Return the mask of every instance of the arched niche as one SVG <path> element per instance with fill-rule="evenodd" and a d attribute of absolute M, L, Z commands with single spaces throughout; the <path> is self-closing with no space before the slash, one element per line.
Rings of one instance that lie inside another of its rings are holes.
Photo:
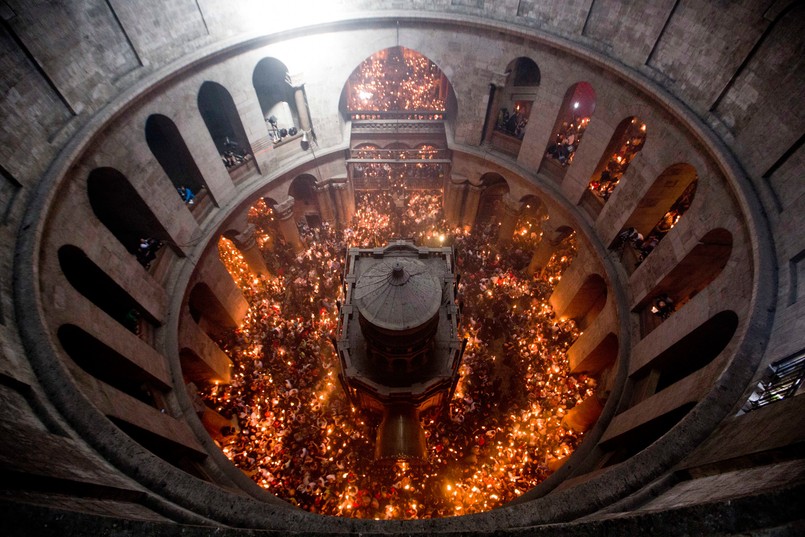
<path fill-rule="evenodd" d="M 575 374 L 584 373 L 595 376 L 599 375 L 603 371 L 614 364 L 617 358 L 619 350 L 619 342 L 618 338 L 615 334 L 610 332 L 603 338 L 599 344 L 588 353 L 581 356 L 577 356 L 572 346 L 568 353 L 571 367 L 571 373 Z"/>
<path fill-rule="evenodd" d="M 485 133 L 485 138 L 491 138 L 493 147 L 515 156 L 519 153 L 519 149 L 531 114 L 541 76 L 539 68 L 533 60 L 527 57 L 520 57 L 511 61 L 506 68 L 507 77 L 505 85 L 501 88 L 491 85 L 490 106 L 494 108 L 489 112 L 495 114 L 493 118 L 489 115 L 486 123 L 490 123 L 493 131 Z"/>
<path fill-rule="evenodd" d="M 189 188 L 196 197 L 195 207 L 201 199 L 200 193 L 207 188 L 206 181 L 199 170 L 178 129 L 172 120 L 162 114 L 153 114 L 146 120 L 145 133 L 146 141 L 152 153 L 177 191 L 182 187 Z"/>
<path fill-rule="evenodd" d="M 663 390 L 705 367 L 715 360 L 730 342 L 736 331 L 739 321 L 737 314 L 729 309 L 718 313 L 685 335 L 675 343 L 660 353 L 632 375 L 633 389 L 632 405 Z"/>
<path fill-rule="evenodd" d="M 509 191 L 509 187 L 507 181 L 500 175 L 494 172 L 490 172 L 483 175 L 480 180 L 481 189 L 478 208 L 473 229 L 483 231 L 488 226 L 492 226 L 495 232 L 501 215 L 503 198 Z"/>
<path fill-rule="evenodd" d="M 566 92 L 555 122 L 550 139 L 538 171 L 559 182 L 564 178 L 567 168 L 572 163 L 574 156 L 595 109 L 596 103 L 596 92 L 588 82 L 578 82 L 570 87 Z"/>
<path fill-rule="evenodd" d="M 641 333 L 644 337 L 671 315 L 709 285 L 721 272 L 730 258 L 733 242 L 732 234 L 727 229 L 717 228 L 706 233 L 684 258 L 676 265 L 634 309 L 641 316 Z M 661 301 L 666 303 L 667 307 L 664 311 Z"/>
<path fill-rule="evenodd" d="M 61 270 L 70 284 L 82 295 L 126 329 L 139 335 L 141 328 L 141 320 L 156 323 L 140 305 L 116 282 L 102 269 L 95 264 L 80 248 L 72 245 L 62 245 L 57 253 Z"/>
<path fill-rule="evenodd" d="M 252 83 L 269 133 L 278 135 L 277 131 L 284 129 L 298 128 L 300 126 L 299 115 L 294 97 L 294 90 L 290 83 L 287 67 L 280 61 L 274 58 L 263 58 L 256 64 L 252 77 Z"/>
<path fill-rule="evenodd" d="M 229 92 L 220 84 L 206 80 L 200 87 L 197 99 L 198 109 L 226 168 L 231 171 L 254 159 L 247 136 L 235 104 Z"/>
<path fill-rule="evenodd" d="M 136 190 L 122 173 L 113 168 L 104 167 L 91 170 L 87 180 L 87 193 L 91 208 L 100 221 L 131 254 L 137 255 L 141 239 L 151 239 L 172 244 L 169 234 Z"/>
<path fill-rule="evenodd" d="M 79 327 L 71 324 L 64 324 L 57 330 L 57 336 L 62 347 L 70 358 L 84 371 L 93 377 L 151 406 L 157 407 L 152 390 L 161 390 L 169 388 L 164 383 L 136 365 L 130 360 Z"/>
<path fill-rule="evenodd" d="M 582 201 L 588 201 L 590 210 L 593 216 L 597 216 L 603 206 L 612 194 L 635 156 L 642 150 L 646 140 L 647 126 L 636 117 L 632 116 L 622 120 L 616 128 L 590 179 Z"/>
<path fill-rule="evenodd" d="M 295 220 L 299 221 L 303 219 L 309 227 L 314 228 L 321 227 L 322 219 L 318 199 L 316 192 L 316 178 L 309 174 L 302 174 L 293 179 L 289 188 L 289 195 L 295 199 L 294 212 L 297 213 Z"/>
<path fill-rule="evenodd" d="M 692 165 L 685 163 L 677 163 L 666 168 L 655 180 L 641 199 L 624 225 L 624 229 L 633 227 L 645 237 L 654 229 L 657 224 L 669 211 L 672 205 L 679 199 L 689 186 L 697 180 L 697 171 Z M 689 195 L 691 202 L 693 196 Z"/>
<path fill-rule="evenodd" d="M 627 460 L 651 445 L 665 434 L 685 417 L 694 407 L 696 403 L 691 402 L 682 405 L 633 428 L 622 434 L 601 444 L 601 448 L 606 452 L 603 467 L 608 467 Z"/>
<path fill-rule="evenodd" d="M 238 325 L 231 315 L 206 283 L 202 282 L 195 285 L 191 291 L 188 300 L 188 307 L 191 316 L 198 325 L 209 335 L 214 338 L 225 331 L 235 329 Z"/>
<path fill-rule="evenodd" d="M 386 119 L 430 120 L 444 120 L 449 101 L 455 101 L 449 81 L 436 64 L 415 50 L 399 46 L 395 46 L 377 52 L 359 64 L 346 81 L 341 100 L 342 108 L 350 119 L 354 121 Z"/>
<path fill-rule="evenodd" d="M 563 317 L 571 318 L 575 320 L 577 326 L 580 330 L 584 330 L 592 324 L 602 310 L 606 302 L 607 296 L 607 288 L 606 283 L 602 276 L 595 274 L 588 275 L 579 288 L 562 314 Z"/>

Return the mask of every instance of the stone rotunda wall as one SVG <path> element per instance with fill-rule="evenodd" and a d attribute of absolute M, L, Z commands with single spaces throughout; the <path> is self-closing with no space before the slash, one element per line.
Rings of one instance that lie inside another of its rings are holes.
<path fill-rule="evenodd" d="M 613 2 L 470 2 L 435 2 L 424 10 L 394 2 L 341 2 L 342 11 L 268 13 L 256 3 L 243 8 L 216 1 L 156 4 L 160 25 L 123 3 L 86 0 L 58 8 L 8 2 L 2 6 L 6 93 L 3 100 L 0 280 L 0 392 L 7 407 L 1 446 L 7 505 L 43 506 L 136 521 L 330 532 L 489 532 L 578 519 L 601 520 L 607 511 L 640 516 L 641 509 L 669 510 L 685 492 L 689 508 L 761 491 L 760 503 L 790 489 L 801 496 L 802 397 L 741 416 L 734 416 L 768 364 L 803 351 L 803 235 L 800 230 L 803 113 L 802 8 L 782 1 L 716 10 L 707 2 L 680 1 L 648 13 Z M 229 463 L 200 425 L 182 375 L 227 379 L 229 360 L 207 334 L 214 326 L 233 326 L 245 312 L 245 302 L 214 253 L 219 235 L 246 233 L 243 210 L 261 196 L 291 206 L 290 183 L 302 173 L 324 180 L 342 177 L 350 126 L 338 109 L 341 90 L 352 69 L 376 51 L 398 45 L 417 50 L 440 66 L 455 90 L 455 105 L 445 124 L 452 157 L 450 184 L 478 188 L 485 173 L 499 174 L 508 184 L 511 204 L 534 194 L 546 205 L 554 231 L 565 225 L 577 231 L 583 246 L 550 300 L 558 314 L 576 315 L 590 277 L 604 281 L 608 292 L 603 308 L 570 351 L 572 363 L 593 364 L 606 352 L 617 370 L 601 421 L 561 471 L 509 507 L 472 517 L 393 523 L 323 518 L 293 509 L 264 492 Z M 625 266 L 606 250 L 629 219 L 655 205 L 657 180 L 679 163 L 695 168 L 699 186 L 690 209 L 639 268 Z M 505 67 L 517 57 L 533 58 L 541 73 L 526 131 L 516 156 L 481 144 L 490 84 L 503 85 Z M 252 82 L 254 68 L 262 58 L 277 58 L 287 67 L 293 87 L 303 89 L 317 145 L 310 152 L 295 141 L 272 145 Z M 596 89 L 596 109 L 572 163 L 562 178 L 538 172 L 566 89 L 583 80 Z M 646 144 L 596 218 L 582 204 L 585 188 L 619 122 L 632 115 L 648 126 Z M 175 126 L 206 185 L 207 198 L 189 211 L 146 140 L 146 124 L 155 113 L 167 117 Z M 228 92 L 253 159 L 237 173 L 226 170 L 199 110 L 198 93 L 211 82 Z M 647 333 L 639 315 L 657 292 L 676 290 L 693 278 L 713 261 L 696 248 L 713 236 L 729 237 L 728 261 L 673 316 Z M 709 361 L 656 394 L 646 384 L 697 348 L 699 327 L 719 330 L 734 317 L 733 334 Z M 154 265 L 146 271 L 120 240 L 134 231 L 165 242 Z M 727 531 L 787 523 L 791 516 L 783 507 L 774 516 L 722 526 Z M 139 336 L 120 321 L 128 309 L 139 311 Z M 132 385 L 139 381 L 152 386 L 149 405 Z M 270 33 L 255 23 L 274 15 Z M 725 46 L 708 46 L 715 35 Z"/>

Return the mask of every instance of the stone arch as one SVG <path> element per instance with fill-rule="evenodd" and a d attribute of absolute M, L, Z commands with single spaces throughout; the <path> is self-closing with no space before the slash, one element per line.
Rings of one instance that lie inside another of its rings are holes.
<path fill-rule="evenodd" d="M 299 112 L 294 97 L 294 90 L 291 84 L 287 68 L 284 63 L 274 58 L 267 57 L 262 59 L 256 64 L 252 76 L 252 83 L 268 130 L 276 140 L 281 129 L 288 131 L 300 127 Z"/>
<path fill-rule="evenodd" d="M 239 115 L 237 108 L 231 95 L 225 87 L 215 82 L 206 81 L 201 85 L 197 98 L 197 103 L 199 111 L 213 141 L 227 169 L 231 171 L 249 161 L 254 159 L 249 141 Z"/>
<path fill-rule="evenodd" d="M 574 84 L 566 91 L 553 128 L 551 137 L 540 165 L 538 172 L 546 175 L 558 182 L 564 178 L 567 169 L 571 163 L 596 106 L 596 93 L 592 85 L 583 81 Z"/>
<path fill-rule="evenodd" d="M 294 209 L 296 221 L 304 220 L 311 228 L 320 227 L 322 222 L 321 211 L 319 205 L 319 199 L 316 190 L 316 178 L 309 174 L 301 174 L 293 179 L 289 187 L 289 195 L 295 199 Z"/>
<path fill-rule="evenodd" d="M 717 228 L 706 233 L 681 261 L 643 298 L 633 310 L 641 316 L 641 335 L 644 337 L 697 294 L 706 288 L 721 272 L 726 265 L 731 255 L 733 242 L 732 234 L 727 229 Z"/>
<path fill-rule="evenodd" d="M 237 327 L 237 323 L 227 309 L 221 302 L 209 286 L 204 282 L 200 282 L 193 286 L 188 298 L 188 307 L 190 315 L 197 324 L 209 335 L 214 338 L 218 336 L 220 332 L 233 329 Z"/>
<path fill-rule="evenodd" d="M 639 232 L 647 237 L 657 224 L 666 215 L 673 204 L 683 195 L 690 185 L 696 181 L 698 176 L 695 168 L 687 163 L 677 163 L 666 168 L 654 181 L 649 189 L 643 196 L 624 225 L 625 228 L 633 227 Z M 695 186 L 693 191 L 690 195 L 691 202 L 695 191 Z"/>
<path fill-rule="evenodd" d="M 494 117 L 487 116 L 487 123 L 492 129 L 487 128 L 484 138 L 490 138 L 494 147 L 506 153 L 517 156 L 532 111 L 532 107 L 536 97 L 536 90 L 541 78 L 539 67 L 533 60 L 527 57 L 518 57 L 510 62 L 505 69 L 506 79 L 505 85 L 501 88 L 492 85 L 490 99 L 490 114 L 495 113 Z"/>
<path fill-rule="evenodd" d="M 622 120 L 616 128 L 591 177 L 581 202 L 593 216 L 597 216 L 615 189 L 628 168 L 631 161 L 642 149 L 645 143 L 647 127 L 635 116 L 631 116 Z"/>
<path fill-rule="evenodd" d="M 715 360 L 727 346 L 732 339 L 739 323 L 738 315 L 729 309 L 716 314 L 691 331 L 653 358 L 644 366 L 636 371 L 631 377 L 634 384 L 633 388 L 632 405 L 661 391 L 707 366 Z"/>
<path fill-rule="evenodd" d="M 516 87 L 531 86 L 539 86 L 541 79 L 541 75 L 540 70 L 536 62 L 530 58 L 526 57 L 518 57 L 507 66 L 507 72 L 511 70 L 510 76 L 512 80 L 512 85 Z"/>
<path fill-rule="evenodd" d="M 197 197 L 191 207 L 195 207 L 202 199 L 201 191 L 208 191 L 206 182 L 174 122 L 169 118 L 160 114 L 152 114 L 147 119 L 145 129 L 146 142 L 154 156 L 173 185 L 177 190 L 183 187 L 189 189 Z"/>
<path fill-rule="evenodd" d="M 72 324 L 62 324 L 57 331 L 57 337 L 62 347 L 69 357 L 85 372 L 98 380 L 107 384 L 151 406 L 156 407 L 153 390 L 163 390 L 169 387 L 161 380 L 136 365 L 132 361 L 81 328 Z"/>
<path fill-rule="evenodd" d="M 481 176 L 480 181 L 481 192 L 480 192 L 478 209 L 472 229 L 481 230 L 486 226 L 492 225 L 495 228 L 502 211 L 503 198 L 510 190 L 508 183 L 502 175 L 492 172 L 488 172 Z"/>
<path fill-rule="evenodd" d="M 167 243 L 172 245 L 172 241 L 167 231 L 126 177 L 116 169 L 105 167 L 92 170 L 87 178 L 87 193 L 91 208 L 100 221 L 131 254 L 137 255 L 141 239 L 146 238 Z"/>
<path fill-rule="evenodd" d="M 401 46 L 396 46 L 380 50 L 362 62 L 353 70 L 344 84 L 341 96 L 341 108 L 350 119 L 355 120 L 391 119 L 440 120 L 445 119 L 448 107 L 455 102 L 452 86 L 444 73 L 435 63 L 418 52 Z M 366 73 L 370 68 L 372 72 L 372 86 L 366 84 Z M 410 80 L 412 76 L 420 76 L 415 84 L 403 85 L 404 80 Z M 390 76 L 386 76 L 386 66 L 391 66 Z M 394 76 L 401 71 L 406 73 L 404 77 Z M 402 86 L 407 91 L 399 91 Z M 420 62 L 421 57 L 428 61 Z"/>
<path fill-rule="evenodd" d="M 579 329 L 584 330 L 589 327 L 602 310 L 607 300 L 607 286 L 603 277 L 598 274 L 590 274 L 585 279 L 572 298 L 563 312 L 561 316 L 574 319 Z"/>
<path fill-rule="evenodd" d="M 68 244 L 60 247 L 57 253 L 60 267 L 66 278 L 72 287 L 110 317 L 128 330 L 139 335 L 141 330 L 141 320 L 156 323 L 147 311 L 100 267 L 91 260 L 84 251 L 73 245 Z"/>

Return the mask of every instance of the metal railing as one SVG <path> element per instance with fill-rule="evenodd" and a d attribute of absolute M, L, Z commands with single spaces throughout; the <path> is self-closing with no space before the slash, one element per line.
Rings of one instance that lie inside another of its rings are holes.
<path fill-rule="evenodd" d="M 775 402 L 795 396 L 798 392 L 805 377 L 805 352 L 776 362 L 770 365 L 766 374 L 756 387 L 755 391 L 751 394 L 742 408 L 743 412 L 751 411 Z"/>

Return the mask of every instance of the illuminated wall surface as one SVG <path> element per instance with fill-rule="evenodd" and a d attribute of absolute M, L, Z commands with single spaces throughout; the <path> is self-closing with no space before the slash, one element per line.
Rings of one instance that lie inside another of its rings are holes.
<path fill-rule="evenodd" d="M 83 0 L 56 5 L 6 1 L 2 6 L 3 96 L 0 153 L 0 393 L 4 402 L 0 447 L 3 535 L 239 533 L 261 529 L 281 534 L 602 533 L 726 534 L 795 533 L 802 529 L 803 477 L 803 270 L 802 197 L 803 8 L 796 2 L 758 2 L 742 6 L 687 0 L 648 6 L 607 1 L 583 2 L 311 2 L 303 5 L 207 1 L 131 3 Z M 343 332 L 350 316 L 348 247 L 381 249 L 396 239 L 451 252 L 457 279 L 441 291 L 449 294 L 436 340 L 374 332 L 369 353 Z M 418 394 L 428 366 L 439 389 L 420 400 L 389 403 L 372 379 L 350 372 L 353 354 L 383 370 L 383 386 Z M 449 338 L 457 370 L 428 359 Z"/>

